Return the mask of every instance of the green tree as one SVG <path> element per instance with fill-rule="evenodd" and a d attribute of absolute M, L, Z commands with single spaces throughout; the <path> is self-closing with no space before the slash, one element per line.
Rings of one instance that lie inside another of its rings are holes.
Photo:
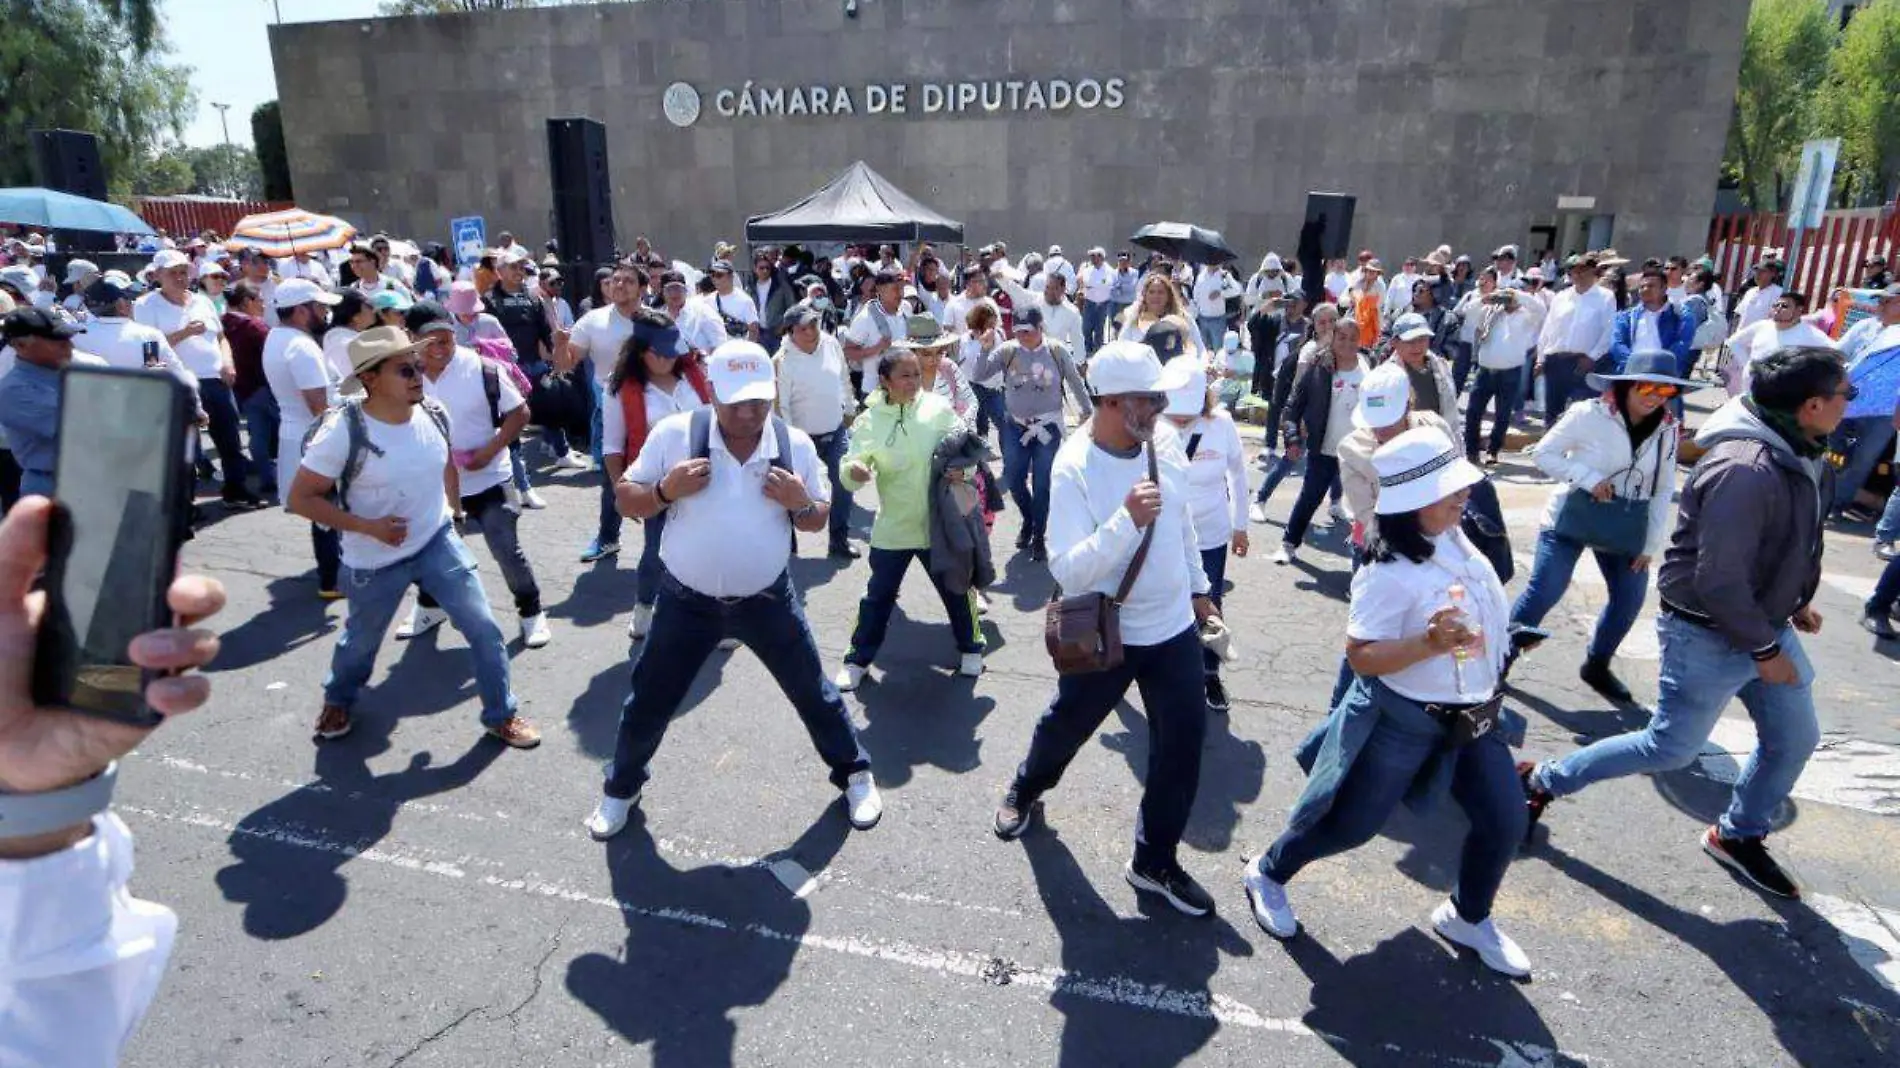
<path fill-rule="evenodd" d="M 1900 183 L 1900 0 L 1874 0 L 1852 15 L 1831 58 L 1827 80 L 1816 106 L 1826 133 L 1843 139 L 1837 173 L 1837 187 L 1844 202 L 1877 203 L 1894 194 Z"/>
<path fill-rule="evenodd" d="M 251 115 L 251 131 L 261 175 L 262 199 L 274 201 L 289 201 L 294 199 L 279 103 L 274 100 L 259 105 Z"/>
<path fill-rule="evenodd" d="M 115 195 L 123 198 L 129 196 L 166 196 L 193 192 L 196 178 L 190 157 L 182 146 L 175 145 L 144 153 L 130 161 L 122 173 L 113 172 L 113 186 L 123 191 Z"/>
<path fill-rule="evenodd" d="M 158 6 L 158 0 L 97 0 L 98 6 L 107 17 L 127 31 L 134 49 L 142 55 L 149 51 L 160 40 Z"/>
<path fill-rule="evenodd" d="M 184 156 L 193 174 L 191 193 L 239 199 L 256 199 L 261 196 L 262 178 L 256 155 L 249 147 L 220 144 L 215 146 L 184 149 Z"/>
<path fill-rule="evenodd" d="M 0 185 L 32 185 L 36 180 L 28 146 L 29 130 L 64 127 L 98 134 L 102 159 L 114 196 L 125 196 L 136 162 L 157 154 L 162 139 L 180 134 L 193 100 L 188 70 L 166 62 L 167 46 L 156 32 L 142 53 L 130 29 L 93 0 L 9 0 L 0 16 Z"/>
<path fill-rule="evenodd" d="M 1742 197 L 1756 210 L 1777 210 L 1798 164 L 1799 149 L 1813 122 L 1815 97 L 1826 76 L 1830 51 L 1837 34 L 1824 0 L 1755 0 L 1749 13 L 1725 162 L 1740 177 Z"/>

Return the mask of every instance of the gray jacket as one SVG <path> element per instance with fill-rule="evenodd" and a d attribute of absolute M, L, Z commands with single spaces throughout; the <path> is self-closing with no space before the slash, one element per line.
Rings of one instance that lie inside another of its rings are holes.
<path fill-rule="evenodd" d="M 1682 490 L 1678 523 L 1659 572 L 1658 592 L 1665 605 L 1720 632 L 1735 648 L 1753 653 L 1773 647 L 1789 618 L 1812 599 L 1820 582 L 1825 504 L 1832 494 L 1833 471 L 1822 459 L 1800 458 L 1781 436 L 1755 414 L 1743 398 L 1733 399 L 1711 416 L 1695 438 L 1707 450 Z"/>
<path fill-rule="evenodd" d="M 990 455 L 985 441 L 967 430 L 957 430 L 945 437 L 933 451 L 929 503 L 929 556 L 931 572 L 951 594 L 963 594 L 971 588 L 986 589 L 996 580 L 981 499 L 973 476 Z M 967 477 L 959 483 L 944 478 L 946 470 L 960 467 Z"/>

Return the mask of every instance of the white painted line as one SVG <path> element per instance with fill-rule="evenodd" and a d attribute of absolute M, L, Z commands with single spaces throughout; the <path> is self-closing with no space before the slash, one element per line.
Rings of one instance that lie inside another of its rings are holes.
<path fill-rule="evenodd" d="M 1792 792 L 1795 797 L 1883 815 L 1900 815 L 1900 748 L 1863 740 L 1824 736 L 1820 747 L 1811 758 Z M 1720 718 L 1697 761 L 1704 774 L 1720 782 L 1733 784 L 1758 742 L 1752 722 L 1744 718 Z"/>
<path fill-rule="evenodd" d="M 1197 1019 L 1211 1019 L 1228 1026 L 1322 1040 L 1337 1049 L 1346 1044 L 1339 1037 L 1318 1034 L 1297 1017 L 1271 1017 L 1232 997 L 1207 991 L 1177 989 L 1121 976 L 1088 976 L 1058 968 L 1026 964 L 989 955 L 866 936 L 784 932 L 762 924 L 699 913 L 680 908 L 655 908 L 534 878 L 507 878 L 490 874 L 474 879 L 471 884 L 527 895 L 601 907 L 630 917 L 665 921 L 795 945 L 849 957 L 881 961 L 957 979 L 1028 990 L 1043 995 L 1065 994 L 1124 1008 Z M 461 867 L 433 862 L 390 849 L 361 849 L 317 834 L 255 823 L 240 826 L 194 809 L 174 813 L 124 804 L 121 810 L 141 817 L 338 855 L 447 879 L 469 880 L 468 867 L 501 867 L 485 860 Z M 1381 1049 L 1417 1062 L 1450 1065 L 1456 1068 L 1533 1068 L 1589 1058 L 1536 1045 L 1473 1035 L 1500 1052 L 1499 1060 L 1483 1061 L 1385 1046 Z"/>
<path fill-rule="evenodd" d="M 1900 912 L 1885 910 L 1827 895 L 1808 892 L 1801 899 L 1834 928 L 1854 960 L 1889 991 L 1900 994 Z"/>
<path fill-rule="evenodd" d="M 778 859 L 767 865 L 767 869 L 795 898 L 804 899 L 818 887 L 817 880 L 801 865 L 792 859 Z"/>

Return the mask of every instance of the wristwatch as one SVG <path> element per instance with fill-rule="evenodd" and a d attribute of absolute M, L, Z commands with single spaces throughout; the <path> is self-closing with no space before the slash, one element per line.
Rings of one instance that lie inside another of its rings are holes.
<path fill-rule="evenodd" d="M 795 521 L 802 519 L 816 512 L 819 506 L 815 500 L 809 500 L 805 505 L 791 512 L 791 518 Z"/>
<path fill-rule="evenodd" d="M 8 793 L 0 790 L 0 840 L 32 837 L 49 833 L 84 822 L 108 809 L 113 795 L 119 765 L 115 762 L 96 775 L 80 783 L 57 790 L 33 793 Z"/>

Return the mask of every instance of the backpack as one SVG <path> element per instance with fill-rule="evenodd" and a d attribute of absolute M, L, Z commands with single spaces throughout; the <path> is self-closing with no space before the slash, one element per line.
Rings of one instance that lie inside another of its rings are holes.
<path fill-rule="evenodd" d="M 342 419 L 348 435 L 348 446 L 344 467 L 337 477 L 328 498 L 342 510 L 348 511 L 348 489 L 359 474 L 370 455 L 382 456 L 384 452 L 369 440 L 366 417 L 363 410 L 363 397 L 353 397 L 341 401 L 327 410 L 306 432 L 300 447 L 300 454 L 307 452 L 309 445 L 322 430 Z M 425 398 L 420 405 L 436 425 L 446 447 L 452 449 L 449 414 L 437 401 Z"/>
<path fill-rule="evenodd" d="M 709 407 L 696 409 L 689 414 L 689 459 L 710 459 L 710 435 L 714 410 Z M 769 420 L 777 448 L 777 454 L 769 465 L 791 473 L 795 473 L 791 463 L 791 439 L 788 425 L 780 417 L 772 416 Z"/>

